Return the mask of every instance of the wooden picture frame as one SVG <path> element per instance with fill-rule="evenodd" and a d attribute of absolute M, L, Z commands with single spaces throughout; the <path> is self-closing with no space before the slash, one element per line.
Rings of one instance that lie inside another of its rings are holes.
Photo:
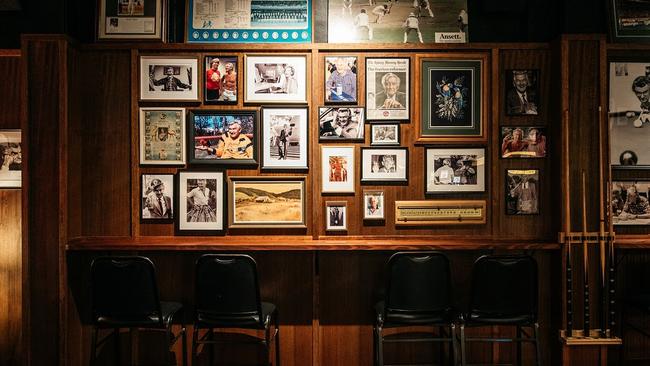
<path fill-rule="evenodd" d="M 358 104 L 358 72 L 359 68 L 358 61 L 358 56 L 354 55 L 342 55 L 337 55 L 325 56 L 323 60 L 324 66 L 324 102 L 327 104 Z M 339 70 L 345 70 L 341 73 Z"/>
<path fill-rule="evenodd" d="M 186 145 L 185 138 L 186 129 L 185 108 L 147 107 L 140 108 L 139 119 L 139 128 L 140 134 L 139 139 L 140 165 L 184 165 L 186 161 L 185 158 Z"/>
<path fill-rule="evenodd" d="M 139 58 L 140 101 L 173 102 L 199 102 L 199 92 L 200 88 L 199 75 L 199 58 L 196 56 L 157 56 L 144 55 Z"/>
<path fill-rule="evenodd" d="M 225 172 L 221 171 L 180 170 L 176 175 L 175 186 L 175 193 L 176 199 L 174 209 L 176 213 L 175 230 L 175 235 L 224 235 L 226 230 L 226 206 L 227 190 L 225 182 Z"/>
<path fill-rule="evenodd" d="M 355 172 L 356 168 L 355 161 L 355 146 L 321 146 L 321 180 L 322 184 L 321 189 L 321 193 L 355 193 Z"/>
<path fill-rule="evenodd" d="M 425 194 L 440 194 L 478 192 L 484 192 L 486 188 L 486 148 L 433 148 L 427 147 L 425 151 Z"/>
<path fill-rule="evenodd" d="M 319 141 L 325 141 L 329 142 L 338 141 L 365 141 L 365 111 L 364 107 L 358 106 L 326 106 L 324 107 L 319 107 L 318 121 L 319 125 Z"/>
<path fill-rule="evenodd" d="M 348 231 L 348 209 L 346 201 L 325 201 L 325 230 L 329 232 L 330 231 Z"/>

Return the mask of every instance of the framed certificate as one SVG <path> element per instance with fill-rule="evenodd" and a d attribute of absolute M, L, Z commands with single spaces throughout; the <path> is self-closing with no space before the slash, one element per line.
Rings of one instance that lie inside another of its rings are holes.
<path fill-rule="evenodd" d="M 98 29 L 97 37 L 99 40 L 122 39 L 163 40 L 163 19 L 165 14 L 162 2 L 162 0 L 99 0 Z"/>

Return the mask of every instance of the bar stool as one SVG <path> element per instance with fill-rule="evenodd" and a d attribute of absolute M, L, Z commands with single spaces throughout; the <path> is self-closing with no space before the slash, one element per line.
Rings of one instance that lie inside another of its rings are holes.
<path fill-rule="evenodd" d="M 457 352 L 455 338 L 455 317 L 451 303 L 451 279 L 449 262 L 446 256 L 437 252 L 398 252 L 389 259 L 387 267 L 386 297 L 375 305 L 376 319 L 374 327 L 374 339 L 375 359 L 377 366 L 385 366 L 383 358 L 383 342 L 448 342 L 451 348 L 452 358 L 455 365 Z M 439 326 L 439 336 L 434 333 L 414 333 L 407 331 L 388 336 L 383 336 L 383 329 L 416 326 Z M 445 329 L 449 329 L 450 336 L 443 335 Z"/>
<path fill-rule="evenodd" d="M 521 342 L 531 342 L 535 345 L 536 353 L 536 365 L 541 365 L 541 358 L 539 342 L 539 326 L 537 320 L 538 282 L 536 261 L 530 256 L 491 256 L 487 255 L 479 258 L 475 261 L 473 269 L 471 295 L 469 312 L 464 315 L 460 328 L 461 338 L 461 361 L 463 366 L 467 365 L 466 342 L 515 342 L 517 347 L 517 363 L 521 365 Z M 465 327 L 496 326 L 515 326 L 517 333 L 516 338 L 465 337 Z M 522 337 L 522 327 L 531 327 L 534 334 Z"/>
<path fill-rule="evenodd" d="M 182 364 L 186 365 L 186 336 L 184 323 L 176 336 L 172 330 L 172 324 L 174 317 L 182 308 L 182 304 L 175 302 L 159 302 L 159 293 L 156 278 L 154 265 L 149 258 L 138 256 L 119 256 L 117 257 L 101 257 L 94 260 L 91 265 L 92 321 L 94 326 L 90 365 L 94 364 L 98 347 L 111 337 L 110 333 L 98 342 L 98 337 L 100 329 L 112 329 L 115 337 L 116 365 L 120 363 L 119 333 L 121 328 L 143 328 L 165 332 L 164 359 L 168 365 L 176 365 L 176 361 L 172 359 L 170 348 L 182 337 Z"/>

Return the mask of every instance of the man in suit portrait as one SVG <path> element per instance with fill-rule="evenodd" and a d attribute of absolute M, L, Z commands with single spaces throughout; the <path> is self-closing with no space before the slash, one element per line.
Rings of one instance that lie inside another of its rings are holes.
<path fill-rule="evenodd" d="M 507 93 L 506 102 L 507 100 L 507 115 L 537 115 L 537 93 L 532 86 L 529 77 L 529 70 L 513 70 L 512 88 Z"/>
<path fill-rule="evenodd" d="M 172 202 L 170 197 L 164 194 L 165 186 L 161 179 L 155 178 L 150 183 L 150 193 L 146 195 L 145 210 L 149 214 L 149 218 L 154 219 L 169 219 L 173 218 L 172 211 Z"/>
<path fill-rule="evenodd" d="M 395 73 L 387 72 L 381 79 L 381 83 L 383 87 L 383 90 L 377 93 L 375 97 L 375 104 L 377 109 L 406 109 L 406 92 L 399 91 L 401 80 Z"/>

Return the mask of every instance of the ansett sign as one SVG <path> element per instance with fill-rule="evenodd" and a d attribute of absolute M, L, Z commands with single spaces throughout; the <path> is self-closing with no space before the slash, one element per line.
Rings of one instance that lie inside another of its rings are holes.
<path fill-rule="evenodd" d="M 466 43 L 466 33 L 460 32 L 435 32 L 435 43 Z"/>

